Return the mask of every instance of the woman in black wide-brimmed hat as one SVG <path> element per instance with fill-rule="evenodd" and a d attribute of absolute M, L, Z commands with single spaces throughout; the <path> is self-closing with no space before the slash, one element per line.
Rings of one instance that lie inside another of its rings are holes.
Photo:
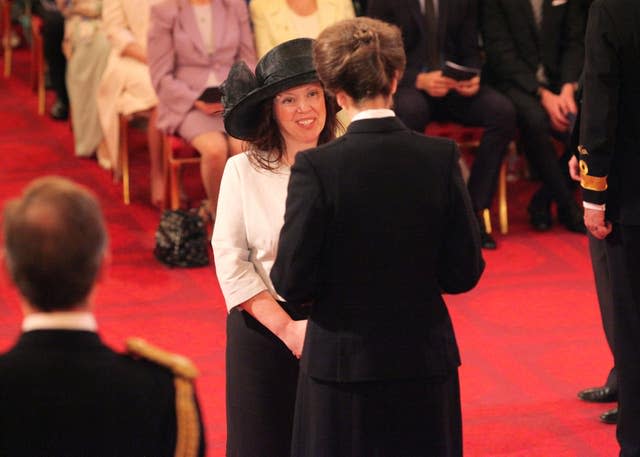
<path fill-rule="evenodd" d="M 295 39 L 275 47 L 258 62 L 255 75 L 242 63 L 236 63 L 223 86 L 224 120 L 228 134 L 248 142 L 247 152 L 228 159 L 223 175 L 212 241 L 217 275 L 228 308 L 226 357 L 227 457 L 287 456 L 289 452 L 298 368 L 307 321 L 304 312 L 285 302 L 277 295 L 269 278 L 269 273 L 275 257 L 278 237 L 283 220 L 290 166 L 298 152 L 333 139 L 336 126 L 334 105 L 326 96 L 313 67 L 311 39 Z"/>

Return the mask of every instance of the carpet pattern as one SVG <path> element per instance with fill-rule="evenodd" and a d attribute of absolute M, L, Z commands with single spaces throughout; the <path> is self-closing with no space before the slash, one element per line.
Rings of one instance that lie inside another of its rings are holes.
<path fill-rule="evenodd" d="M 536 184 L 521 180 L 509 185 L 511 231 L 507 236 L 496 235 L 499 250 L 485 253 L 488 267 L 478 287 L 468 294 L 447 297 L 462 355 L 461 379 L 465 453 L 467 457 L 607 457 L 618 454 L 614 427 L 598 423 L 597 416 L 611 405 L 584 404 L 575 396 L 579 389 L 603 382 L 612 362 L 601 328 L 585 236 L 573 234 L 556 225 L 549 233 L 539 234 L 529 229 L 524 208 Z M 225 429 L 224 383 L 225 309 L 213 267 L 194 269 L 167 269 L 153 258 L 154 233 L 160 213 L 148 203 L 148 161 L 143 134 L 134 132 L 132 142 L 132 205 L 123 205 L 120 185 L 93 160 L 74 158 L 70 126 L 36 115 L 36 98 L 28 86 L 28 52 L 16 52 L 13 78 L 0 80 L 0 204 L 17 195 L 31 179 L 48 173 L 69 177 L 93 189 L 101 201 L 109 225 L 111 261 L 109 272 L 97 288 L 94 300 L 102 338 L 119 349 L 127 337 L 135 335 L 190 357 L 202 372 L 197 384 L 206 426 L 209 457 L 224 456 Z M 7 350 L 20 331 L 19 299 L 3 273 L 0 277 L 0 351 Z"/>

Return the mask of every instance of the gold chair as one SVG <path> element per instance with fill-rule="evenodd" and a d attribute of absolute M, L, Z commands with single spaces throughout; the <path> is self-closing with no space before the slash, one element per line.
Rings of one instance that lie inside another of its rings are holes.
<path fill-rule="evenodd" d="M 479 146 L 483 131 L 481 127 L 471 127 L 449 122 L 430 122 L 425 129 L 425 135 L 444 137 L 454 140 L 457 144 L 462 153 L 470 153 Z M 508 215 L 507 192 L 507 163 L 504 159 L 499 170 L 498 191 L 498 207 L 500 234 L 508 234 Z M 482 216 L 487 234 L 492 232 L 491 216 L 489 208 L 485 208 L 482 212 Z M 509 147 L 514 147 L 512 143 Z"/>

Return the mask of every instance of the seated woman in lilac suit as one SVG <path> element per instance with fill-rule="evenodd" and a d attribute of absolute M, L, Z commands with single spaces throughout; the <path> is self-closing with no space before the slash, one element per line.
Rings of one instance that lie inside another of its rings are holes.
<path fill-rule="evenodd" d="M 221 103 L 199 100 L 206 88 L 219 86 L 226 78 L 229 70 L 235 61 L 243 60 L 251 67 L 255 66 L 256 59 L 247 6 L 245 0 L 164 0 L 152 6 L 148 45 L 148 58 L 151 78 L 159 99 L 158 110 L 158 128 L 172 134 L 177 134 L 192 144 L 201 154 L 201 174 L 209 204 L 207 209 L 214 216 L 221 177 L 228 154 L 239 151 L 239 142 L 229 139 L 224 132 Z"/>

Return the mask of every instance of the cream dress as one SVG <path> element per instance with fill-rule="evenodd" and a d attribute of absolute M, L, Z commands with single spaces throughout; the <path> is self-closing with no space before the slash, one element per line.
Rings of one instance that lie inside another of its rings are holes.
<path fill-rule="evenodd" d="M 104 153 L 104 149 L 99 147 L 103 139 L 103 135 L 98 116 L 96 99 L 98 86 L 107 62 L 110 46 L 103 30 L 101 18 L 102 0 L 71 0 L 66 3 L 66 11 L 71 13 L 65 15 L 65 36 L 63 44 L 63 50 L 67 58 L 67 69 L 66 80 L 70 103 L 72 128 L 74 133 L 75 155 L 82 157 L 91 157 L 95 152 L 101 167 L 110 168 L 110 162 Z"/>
<path fill-rule="evenodd" d="M 130 57 L 122 57 L 122 53 L 129 44 L 136 43 L 146 51 L 149 25 L 150 7 L 155 0 L 103 0 L 102 18 L 105 31 L 112 48 L 98 88 L 97 105 L 100 122 L 104 136 L 108 159 L 113 169 L 119 169 L 118 156 L 119 123 L 118 118 L 120 114 L 128 115 L 140 111 L 149 110 L 157 104 L 157 98 L 151 82 L 148 65 Z"/>

